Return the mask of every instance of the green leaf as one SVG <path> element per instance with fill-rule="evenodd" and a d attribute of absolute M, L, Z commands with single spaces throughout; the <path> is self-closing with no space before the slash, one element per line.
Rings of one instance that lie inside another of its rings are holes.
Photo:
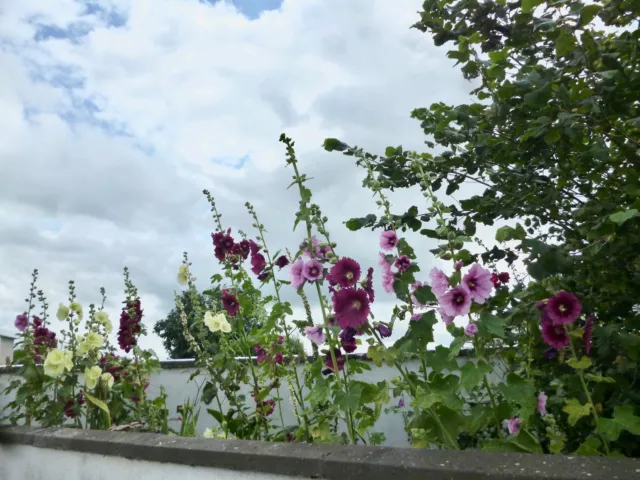
<path fill-rule="evenodd" d="M 634 415 L 634 406 L 629 404 L 621 406 L 616 406 L 614 409 L 614 419 L 600 418 L 598 420 L 598 430 L 611 441 L 616 441 L 619 437 L 620 433 L 625 430 L 634 435 L 640 435 L 640 417 Z"/>
<path fill-rule="evenodd" d="M 528 13 L 532 12 L 535 8 L 537 6 L 543 3 L 545 1 L 543 0 L 522 0 L 521 6 L 524 13 Z"/>
<path fill-rule="evenodd" d="M 522 240 L 526 238 L 526 233 L 523 227 L 519 224 L 517 224 L 515 229 L 509 226 L 504 226 L 499 228 L 496 232 L 495 239 L 500 243 L 511 240 Z"/>
<path fill-rule="evenodd" d="M 437 300 L 436 296 L 434 295 L 430 286 L 424 285 L 415 290 L 414 293 L 416 299 L 420 304 L 424 305 L 430 302 L 436 302 Z"/>
<path fill-rule="evenodd" d="M 603 442 L 596 436 L 589 436 L 578 448 L 574 453 L 574 454 L 586 456 L 601 456 L 603 455 L 599 450 Z"/>
<path fill-rule="evenodd" d="M 603 8 L 599 5 L 586 5 L 581 9 L 580 16 L 580 26 L 584 27 L 590 23 L 600 11 Z"/>
<path fill-rule="evenodd" d="M 483 380 L 484 376 L 492 372 L 493 368 L 485 360 L 479 360 L 476 365 L 472 361 L 468 361 L 460 370 L 461 374 L 460 381 L 460 388 L 465 389 L 468 393 Z"/>
<path fill-rule="evenodd" d="M 316 406 L 328 402 L 330 397 L 330 393 L 329 382 L 324 378 L 317 378 L 314 386 L 305 399 L 312 405 L 310 406 Z"/>
<path fill-rule="evenodd" d="M 455 360 L 460 352 L 463 346 L 467 342 L 467 337 L 463 335 L 454 338 L 450 346 L 449 359 L 451 360 Z"/>
<path fill-rule="evenodd" d="M 589 373 L 588 373 L 584 376 L 588 379 L 586 380 L 592 381 L 598 383 L 607 383 L 614 384 L 616 383 L 615 379 L 614 379 L 610 377 L 604 377 L 597 375 Z"/>
<path fill-rule="evenodd" d="M 435 350 L 426 352 L 426 356 L 427 366 L 433 369 L 436 373 L 440 373 L 444 370 L 448 370 L 450 372 L 454 371 L 458 369 L 458 365 L 455 359 L 449 359 L 449 349 L 443 346 L 437 346 Z"/>
<path fill-rule="evenodd" d="M 364 227 L 373 225 L 377 219 L 376 215 L 370 214 L 365 217 L 359 218 L 352 218 L 344 223 L 350 231 L 356 231 Z"/>
<path fill-rule="evenodd" d="M 563 411 L 568 414 L 568 422 L 571 427 L 575 426 L 579 419 L 586 416 L 590 415 L 591 411 L 592 404 L 590 403 L 583 405 L 575 398 L 565 400 L 565 406 L 563 407 Z"/>
<path fill-rule="evenodd" d="M 479 332 L 482 336 L 491 336 L 500 338 L 504 338 L 505 336 L 504 330 L 506 321 L 489 313 L 482 313 L 477 323 L 478 328 Z"/>
<path fill-rule="evenodd" d="M 609 218 L 610 220 L 619 225 L 621 225 L 631 218 L 638 216 L 638 209 L 629 209 L 625 211 L 620 211 L 610 215 Z"/>
<path fill-rule="evenodd" d="M 586 356 L 584 356 L 579 360 L 572 358 L 567 361 L 567 366 L 568 365 L 575 369 L 579 370 L 583 370 L 589 368 L 592 364 L 592 362 L 590 358 Z"/>
<path fill-rule="evenodd" d="M 564 56 L 572 51 L 575 47 L 575 37 L 571 34 L 567 33 L 563 32 L 555 42 L 556 50 L 556 56 L 560 57 Z"/>
<path fill-rule="evenodd" d="M 542 454 L 543 452 L 539 442 L 534 436 L 525 429 L 521 429 L 516 437 L 509 440 L 509 444 L 510 443 L 518 447 L 522 452 L 531 453 L 535 453 Z"/>
<path fill-rule="evenodd" d="M 355 410 L 360 406 L 360 401 L 363 389 L 363 384 L 360 382 L 350 382 L 349 387 L 349 391 L 347 392 L 340 390 L 335 392 L 335 404 L 344 411 Z"/>
<path fill-rule="evenodd" d="M 343 151 L 350 147 L 348 147 L 348 145 L 335 138 L 326 138 L 323 144 L 323 147 L 326 151 L 330 152 L 335 150 L 339 151 Z"/>
<path fill-rule="evenodd" d="M 525 422 L 535 411 L 537 404 L 536 390 L 532 380 L 526 380 L 514 373 L 510 373 L 506 379 L 506 383 L 499 384 L 499 389 L 508 401 L 520 405 L 520 418 Z"/>
<path fill-rule="evenodd" d="M 408 243 L 405 238 L 401 238 L 398 242 L 397 244 L 397 248 L 400 255 L 405 255 L 409 257 L 411 259 L 416 259 L 416 256 L 414 250 Z"/>
<path fill-rule="evenodd" d="M 94 397 L 85 391 L 84 392 L 84 396 L 89 402 L 97 407 L 102 410 L 106 414 L 107 418 L 107 423 L 110 428 L 111 426 L 111 418 L 109 409 L 106 403 L 101 400 Z"/>
<path fill-rule="evenodd" d="M 431 310 L 423 314 L 419 320 L 410 322 L 410 326 L 409 331 L 411 335 L 418 343 L 419 348 L 425 349 L 428 343 L 434 342 L 433 328 L 437 321 L 434 311 Z"/>

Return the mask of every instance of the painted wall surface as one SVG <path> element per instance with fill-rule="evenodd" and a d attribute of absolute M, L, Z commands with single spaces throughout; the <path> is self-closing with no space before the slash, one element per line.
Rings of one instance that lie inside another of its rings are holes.
<path fill-rule="evenodd" d="M 0 365 L 4 365 L 7 364 L 6 360 L 7 356 L 10 360 L 13 358 L 13 352 L 14 338 L 7 337 L 0 335 Z"/>
<path fill-rule="evenodd" d="M 0 445 L 0 479 L 5 480 L 118 480 L 125 479 L 148 480 L 173 480 L 178 479 L 201 480 L 302 480 L 302 477 L 295 477 L 254 472 L 243 472 L 214 468 L 185 466 L 167 463 L 160 463 L 138 460 L 131 460 L 120 457 L 91 454 L 69 451 L 45 449 L 22 445 Z"/>

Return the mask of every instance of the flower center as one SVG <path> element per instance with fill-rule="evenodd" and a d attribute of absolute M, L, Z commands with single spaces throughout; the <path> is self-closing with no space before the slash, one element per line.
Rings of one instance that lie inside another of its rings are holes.
<path fill-rule="evenodd" d="M 471 280 L 470 279 L 467 283 L 468 287 L 471 289 L 475 288 L 476 284 L 475 281 Z"/>
<path fill-rule="evenodd" d="M 311 274 L 315 276 L 316 274 L 317 276 L 317 269 L 314 267 L 312 267 L 311 270 Z"/>
<path fill-rule="evenodd" d="M 454 302 L 458 305 L 460 305 L 464 303 L 464 295 L 460 294 L 457 294 L 454 298 Z"/>
<path fill-rule="evenodd" d="M 354 309 L 359 311 L 361 307 L 361 303 L 357 300 L 352 302 L 352 305 Z"/>
<path fill-rule="evenodd" d="M 560 312 L 564 312 L 567 311 L 567 307 L 566 306 L 561 304 L 562 305 L 559 305 L 558 309 Z"/>
<path fill-rule="evenodd" d="M 349 280 L 353 279 L 353 275 L 354 276 L 352 272 L 347 272 L 345 275 L 345 277 Z"/>

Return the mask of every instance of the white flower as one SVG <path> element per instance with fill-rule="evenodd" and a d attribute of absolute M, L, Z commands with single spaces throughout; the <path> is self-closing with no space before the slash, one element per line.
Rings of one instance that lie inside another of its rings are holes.
<path fill-rule="evenodd" d="M 209 428 L 206 428 L 203 434 L 203 437 L 208 438 L 215 438 L 215 434 L 213 430 Z"/>
<path fill-rule="evenodd" d="M 189 273 L 188 266 L 183 264 L 179 268 L 177 276 L 177 282 L 181 285 L 185 285 L 188 283 Z"/>
<path fill-rule="evenodd" d="M 94 366 L 90 368 L 85 368 L 84 375 L 86 387 L 90 389 L 94 389 L 97 385 L 98 380 L 101 376 L 102 372 L 99 366 Z"/>
<path fill-rule="evenodd" d="M 73 369 L 73 353 L 70 351 L 64 351 L 54 348 L 48 354 L 44 362 L 44 373 L 48 376 L 56 378 L 62 375 L 65 369 L 69 370 L 69 371 Z"/>
<path fill-rule="evenodd" d="M 95 315 L 95 320 L 104 325 L 105 331 L 109 335 L 112 331 L 112 324 L 107 313 L 104 311 L 98 311 Z"/>
<path fill-rule="evenodd" d="M 211 332 L 216 332 L 221 331 L 228 334 L 231 330 L 231 325 L 227 320 L 224 314 L 220 312 L 214 315 L 211 311 L 206 311 L 204 318 L 204 322 Z"/>
<path fill-rule="evenodd" d="M 100 376 L 100 380 L 102 384 L 107 386 L 107 389 L 111 389 L 114 383 L 114 378 L 112 374 L 107 372 L 105 373 L 104 373 Z"/>
<path fill-rule="evenodd" d="M 104 343 L 104 338 L 100 335 L 99 334 L 94 332 L 91 332 L 86 335 L 86 340 L 85 340 L 91 348 L 92 349 L 97 349 L 101 348 Z"/>
<path fill-rule="evenodd" d="M 83 310 L 81 304 L 78 302 L 72 302 L 69 307 L 71 311 L 75 312 L 77 315 L 76 324 L 78 324 L 82 321 L 83 315 Z"/>
<path fill-rule="evenodd" d="M 64 305 L 64 304 L 60 303 L 56 314 L 58 320 L 63 321 L 68 317 L 69 313 L 69 308 Z"/>

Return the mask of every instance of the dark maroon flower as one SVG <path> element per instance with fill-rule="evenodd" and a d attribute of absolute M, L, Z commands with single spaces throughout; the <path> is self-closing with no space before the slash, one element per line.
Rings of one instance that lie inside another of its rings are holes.
<path fill-rule="evenodd" d="M 140 324 L 142 319 L 142 313 L 141 304 L 139 298 L 126 303 L 126 307 L 122 310 L 120 318 L 120 324 L 118 334 L 118 342 L 121 349 L 128 353 L 137 343 L 137 337 L 141 333 L 142 329 Z"/>
<path fill-rule="evenodd" d="M 336 318 L 341 328 L 345 329 L 349 327 L 356 328 L 366 323 L 370 310 L 370 304 L 368 294 L 364 289 L 344 288 L 334 294 L 333 299 L 333 305 Z"/>
<path fill-rule="evenodd" d="M 548 302 L 548 298 L 547 300 L 538 301 L 535 306 L 536 306 L 536 309 L 541 310 L 541 311 L 547 308 L 546 307 Z"/>
<path fill-rule="evenodd" d="M 282 352 L 277 352 L 270 361 L 270 363 L 274 365 L 277 364 L 282 364 L 283 362 L 283 356 Z"/>
<path fill-rule="evenodd" d="M 238 301 L 236 296 L 230 293 L 226 289 L 222 291 L 222 302 L 223 306 L 229 315 L 233 317 L 239 312 L 239 306 Z"/>
<path fill-rule="evenodd" d="M 275 264 L 280 270 L 289 264 L 289 260 L 288 259 L 285 255 L 282 255 L 276 259 Z"/>
<path fill-rule="evenodd" d="M 401 256 L 396 259 L 394 266 L 395 265 L 399 272 L 403 272 L 407 270 L 411 265 L 411 261 L 408 256 L 404 255 Z"/>
<path fill-rule="evenodd" d="M 257 358 L 256 358 L 258 363 L 262 363 L 263 362 L 267 359 L 267 355 L 265 349 L 263 348 L 258 344 L 257 344 L 253 346 L 253 350 L 255 353 Z"/>
<path fill-rule="evenodd" d="M 555 324 L 560 325 L 573 323 L 579 316 L 581 312 L 581 305 L 577 297 L 572 293 L 564 291 L 560 291 L 558 294 L 550 298 L 546 307 L 546 311 L 549 317 Z"/>
<path fill-rule="evenodd" d="M 365 281 L 363 287 L 367 294 L 369 299 L 370 303 L 373 303 L 375 299 L 375 294 L 373 288 L 373 274 L 374 268 L 370 267 L 367 272 L 367 276 Z"/>
<path fill-rule="evenodd" d="M 264 282 L 266 280 L 269 278 L 269 271 L 265 270 L 257 276 L 257 279 Z"/>
<path fill-rule="evenodd" d="M 266 266 L 266 260 L 264 256 L 260 253 L 256 253 L 251 256 L 252 271 L 255 275 L 259 275 L 263 271 Z"/>
<path fill-rule="evenodd" d="M 327 278 L 331 285 L 339 285 L 344 288 L 354 286 L 359 281 L 361 273 L 360 265 L 354 260 L 347 257 L 343 257 L 332 267 L 327 277 Z"/>
<path fill-rule="evenodd" d="M 492 273 L 490 279 L 490 280 L 496 289 L 497 288 L 500 286 L 500 281 L 497 273 Z"/>
<path fill-rule="evenodd" d="M 71 399 L 66 402 L 64 406 L 64 413 L 66 417 L 73 419 L 77 417 L 77 409 L 84 404 L 84 397 L 82 393 L 78 393 L 76 400 Z"/>
<path fill-rule="evenodd" d="M 337 366 L 339 371 L 342 371 L 344 367 L 345 358 L 341 353 L 340 349 L 334 349 L 336 360 Z M 333 361 L 330 353 L 328 352 L 325 357 L 325 365 L 329 370 L 333 371 L 334 369 Z"/>
<path fill-rule="evenodd" d="M 510 278 L 510 274 L 507 272 L 502 272 L 498 274 L 499 281 L 503 284 L 507 284 L 509 282 Z"/>
<path fill-rule="evenodd" d="M 357 345 L 355 337 L 356 333 L 355 329 L 351 328 L 348 328 L 341 331 L 339 335 L 339 340 L 340 338 L 342 348 L 348 353 L 352 353 L 357 349 Z"/>
<path fill-rule="evenodd" d="M 248 257 L 251 251 L 250 245 L 249 241 L 245 240 L 242 240 L 242 241 L 235 245 L 234 252 L 236 254 L 242 256 L 242 258 L 246 260 Z"/>
<path fill-rule="evenodd" d="M 278 338 L 278 342 L 277 340 L 278 345 L 282 345 L 284 341 L 284 338 L 281 334 Z"/>
<path fill-rule="evenodd" d="M 382 338 L 386 338 L 391 336 L 392 332 L 390 328 L 386 325 L 382 324 L 378 324 L 376 328 L 376 329 Z"/>
<path fill-rule="evenodd" d="M 261 249 L 261 246 L 256 243 L 256 242 L 252 240 L 248 240 L 249 247 L 250 249 L 250 253 L 253 255 L 257 254 Z"/>
<path fill-rule="evenodd" d="M 287 432 L 286 437 L 287 442 L 294 442 L 296 438 L 295 437 L 293 434 Z"/>
<path fill-rule="evenodd" d="M 549 316 L 547 311 L 544 311 L 542 315 L 541 322 L 542 337 L 545 342 L 546 343 L 557 350 L 561 350 L 570 344 L 570 339 L 563 324 L 557 326 Z"/>
<path fill-rule="evenodd" d="M 230 229 L 226 232 L 217 232 L 212 234 L 213 243 L 215 247 L 214 251 L 216 258 L 221 261 L 225 259 L 226 255 L 233 252 L 235 244 L 233 239 L 230 235 Z"/>
<path fill-rule="evenodd" d="M 25 331 L 29 324 L 29 317 L 25 314 L 24 313 L 16 316 L 14 323 L 15 327 L 21 332 Z"/>
<path fill-rule="evenodd" d="M 551 347 L 549 348 L 543 352 L 543 355 L 548 359 L 553 359 L 557 355 L 557 351 L 555 348 Z"/>
<path fill-rule="evenodd" d="M 276 403 L 275 400 L 269 399 L 257 404 L 257 410 L 260 414 L 264 416 L 268 416 L 270 415 L 274 412 Z"/>
<path fill-rule="evenodd" d="M 592 341 L 592 337 L 593 327 L 595 322 L 595 318 L 593 315 L 589 315 L 589 317 L 587 318 L 584 330 L 584 335 L 583 337 L 585 348 L 586 353 L 589 354 L 591 350 Z"/>
<path fill-rule="evenodd" d="M 42 326 L 42 321 L 39 317 L 35 316 L 33 316 L 33 323 L 34 327 L 38 327 Z"/>

